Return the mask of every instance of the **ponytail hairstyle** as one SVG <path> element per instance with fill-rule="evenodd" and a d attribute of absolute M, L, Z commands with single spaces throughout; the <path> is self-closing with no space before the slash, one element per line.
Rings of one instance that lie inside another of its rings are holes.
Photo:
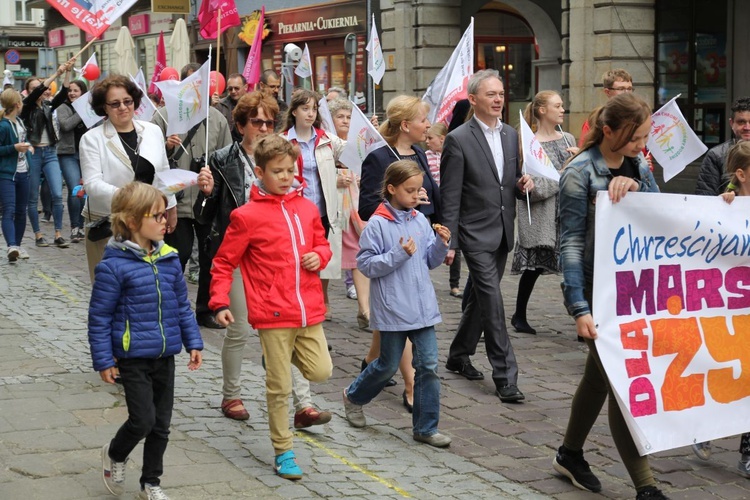
<path fill-rule="evenodd" d="M 733 146 L 728 153 L 726 163 L 726 171 L 731 177 L 730 183 L 735 189 L 739 189 L 739 181 L 737 177 L 737 170 L 741 170 L 747 174 L 750 169 L 750 141 L 742 141 Z M 728 191 L 733 189 L 727 188 Z"/>
<path fill-rule="evenodd" d="M 616 139 L 612 149 L 617 150 L 625 146 L 631 139 L 636 129 L 648 120 L 651 115 L 651 110 L 648 104 L 640 97 L 633 93 L 623 93 L 608 100 L 605 105 L 595 110 L 589 119 L 591 127 L 578 154 L 591 148 L 600 145 L 604 137 L 604 126 L 608 126 L 616 135 Z"/>
<path fill-rule="evenodd" d="M 395 146 L 396 141 L 401 133 L 401 125 L 403 121 L 410 121 L 416 119 L 420 113 L 429 111 L 429 106 L 417 97 L 411 96 L 401 95 L 392 99 L 388 104 L 386 111 L 386 119 L 378 129 L 381 135 L 391 147 Z"/>
<path fill-rule="evenodd" d="M 18 103 L 22 102 L 21 95 L 18 91 L 12 88 L 10 88 L 5 90 L 0 93 L 0 105 L 3 108 L 0 112 L 0 119 L 4 118 L 7 111 L 12 109 L 16 107 Z"/>
<path fill-rule="evenodd" d="M 536 133 L 538 129 L 538 122 L 540 121 L 541 117 L 539 110 L 548 105 L 550 99 L 554 96 L 560 97 L 559 93 L 553 90 L 544 90 L 546 91 L 541 91 L 536 94 L 533 99 L 526 107 L 523 114 L 524 119 L 531 128 L 534 133 Z"/>
<path fill-rule="evenodd" d="M 418 165 L 417 163 L 411 160 L 400 160 L 390 164 L 385 172 L 381 193 L 382 198 L 389 201 L 391 200 L 391 195 L 387 190 L 388 185 L 392 185 L 396 187 L 402 184 L 412 177 L 417 176 L 424 176 L 424 171 Z"/>

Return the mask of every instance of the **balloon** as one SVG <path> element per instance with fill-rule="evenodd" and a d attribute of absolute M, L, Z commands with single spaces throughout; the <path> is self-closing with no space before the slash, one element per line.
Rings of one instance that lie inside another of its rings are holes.
<path fill-rule="evenodd" d="M 213 95 L 215 92 L 220 94 L 224 92 L 226 84 L 225 77 L 220 73 L 216 71 L 211 71 L 210 74 L 209 95 Z"/>
<path fill-rule="evenodd" d="M 55 95 L 57 92 L 57 85 L 56 81 L 52 81 L 49 87 L 49 89 L 52 95 Z"/>
<path fill-rule="evenodd" d="M 171 67 L 165 67 L 161 72 L 158 78 L 158 81 L 164 81 L 171 80 L 180 81 L 179 72 L 175 68 Z"/>
<path fill-rule="evenodd" d="M 81 72 L 82 75 L 86 80 L 91 81 L 96 80 L 100 75 L 100 70 L 98 66 L 91 64 L 84 67 Z"/>

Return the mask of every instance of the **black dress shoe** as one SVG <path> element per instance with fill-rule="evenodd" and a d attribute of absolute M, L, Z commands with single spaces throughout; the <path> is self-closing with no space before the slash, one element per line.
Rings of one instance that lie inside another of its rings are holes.
<path fill-rule="evenodd" d="M 218 323 L 213 315 L 209 314 L 201 316 L 198 320 L 199 324 L 204 327 L 211 329 L 225 329 L 225 327 Z"/>
<path fill-rule="evenodd" d="M 472 365 L 470 361 L 464 362 L 466 363 L 451 361 L 450 360 L 446 362 L 445 368 L 450 371 L 454 372 L 470 380 L 484 380 L 484 374 L 478 370 Z"/>
<path fill-rule="evenodd" d="M 406 409 L 410 414 L 413 413 L 413 405 L 409 403 L 407 398 L 406 391 L 402 392 L 403 404 Z"/>
<path fill-rule="evenodd" d="M 397 385 L 397 382 L 392 378 L 386 383 L 386 387 L 391 387 Z M 361 372 L 365 370 L 368 365 L 368 364 L 364 358 L 361 363 Z"/>
<path fill-rule="evenodd" d="M 511 324 L 516 332 L 532 334 L 536 334 L 537 333 L 535 329 L 531 327 L 525 319 L 521 319 L 516 317 L 514 314 L 511 319 Z"/>
<path fill-rule="evenodd" d="M 500 388 L 496 391 L 496 394 L 502 402 L 519 402 L 524 400 L 525 398 L 524 394 L 520 391 L 516 385 L 507 385 Z"/>

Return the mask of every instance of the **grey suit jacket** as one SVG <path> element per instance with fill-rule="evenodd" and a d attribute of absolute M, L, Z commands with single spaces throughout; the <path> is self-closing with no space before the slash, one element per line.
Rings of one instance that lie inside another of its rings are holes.
<path fill-rule="evenodd" d="M 482 130 L 475 119 L 471 119 L 447 135 L 444 143 L 441 161 L 441 183 L 440 188 L 443 210 L 443 222 L 455 236 L 452 240 L 452 248 L 460 247 L 463 251 L 497 251 L 505 237 L 506 251 L 512 250 L 514 242 L 515 199 L 522 196 L 516 185 L 521 175 L 519 168 L 518 139 L 516 130 L 504 123 L 501 131 L 504 165 L 502 183 L 499 178 L 491 150 Z"/>

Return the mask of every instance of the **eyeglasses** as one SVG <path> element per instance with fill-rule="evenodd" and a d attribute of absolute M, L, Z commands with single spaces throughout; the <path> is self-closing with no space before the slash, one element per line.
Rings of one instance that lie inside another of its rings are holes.
<path fill-rule="evenodd" d="M 634 91 L 634 88 L 632 87 L 625 87 L 619 88 L 609 87 L 608 89 L 615 92 L 624 92 L 629 93 Z"/>
<path fill-rule="evenodd" d="M 270 120 L 264 120 L 257 118 L 251 118 L 250 117 L 249 122 L 253 127 L 260 129 L 264 124 L 267 128 L 272 128 L 274 125 L 274 121 Z"/>
<path fill-rule="evenodd" d="M 123 105 L 128 108 L 134 105 L 134 100 L 132 99 L 125 99 L 121 101 L 110 102 L 106 103 L 107 106 L 114 110 L 118 109 Z"/>
<path fill-rule="evenodd" d="M 229 86 L 228 85 L 227 90 L 231 92 L 232 91 L 239 91 L 243 88 L 239 86 Z"/>
<path fill-rule="evenodd" d="M 154 217 L 155 222 L 160 223 L 166 222 L 167 218 L 167 213 L 165 210 L 164 212 L 160 212 L 155 214 L 152 214 L 148 213 L 143 215 L 144 218 Z"/>

